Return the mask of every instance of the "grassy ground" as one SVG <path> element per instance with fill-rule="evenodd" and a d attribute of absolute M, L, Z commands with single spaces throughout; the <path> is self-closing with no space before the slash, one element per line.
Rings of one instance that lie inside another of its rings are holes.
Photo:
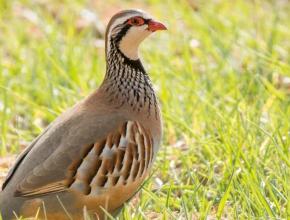
<path fill-rule="evenodd" d="M 195 0 L 162 0 L 132 1 L 108 0 L 104 1 L 68 0 L 24 0 L 14 1 L 0 0 L 0 152 L 2 161 L 7 157 L 18 153 L 50 122 L 61 112 L 97 88 L 103 78 L 105 66 L 101 37 L 102 27 L 97 28 L 89 21 L 94 19 L 105 24 L 110 16 L 119 9 L 137 7 L 145 9 L 168 25 L 170 31 L 157 34 L 142 45 L 142 54 L 145 66 L 150 74 L 160 98 L 164 119 L 164 141 L 151 177 L 140 194 L 139 198 L 128 204 L 122 214 L 123 219 L 170 219 L 290 219 L 290 128 L 290 86 L 289 82 L 290 62 L 290 3 L 286 0 L 237 0 L 233 1 L 211 0 L 207 1 Z M 96 12 L 99 18 L 94 18 L 88 10 Z M 3 164 L 2 173 L 8 171 Z"/>

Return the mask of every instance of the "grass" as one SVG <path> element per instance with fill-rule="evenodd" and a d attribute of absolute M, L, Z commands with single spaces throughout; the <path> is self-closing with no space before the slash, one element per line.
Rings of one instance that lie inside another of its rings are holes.
<path fill-rule="evenodd" d="M 94 27 L 85 25 L 85 19 L 80 16 L 85 8 L 96 12 L 101 20 L 105 23 L 110 15 L 121 8 L 141 7 L 168 24 L 169 31 L 157 34 L 142 44 L 142 57 L 160 98 L 164 120 L 164 132 L 163 145 L 160 151 L 150 179 L 144 186 L 139 198 L 128 204 L 121 214 L 121 219 L 214 219 L 290 219 L 290 128 L 290 88 L 289 83 L 290 63 L 290 4 L 286 1 L 246 0 L 226 1 L 162 0 L 132 1 L 108 0 L 106 2 L 78 0 L 73 1 L 39 0 L 30 1 L 26 0 L 0 0 L 0 157 L 18 153 L 60 113 L 98 87 L 104 75 L 105 66 L 104 55 L 104 48 L 98 46 L 98 33 Z"/>

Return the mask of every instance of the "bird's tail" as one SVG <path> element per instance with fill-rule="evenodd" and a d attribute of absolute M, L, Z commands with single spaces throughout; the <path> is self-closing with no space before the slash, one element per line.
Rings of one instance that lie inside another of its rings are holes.
<path fill-rule="evenodd" d="M 0 211 L 1 215 L 0 220 L 10 220 L 15 218 L 14 213 L 15 210 L 17 213 L 17 208 L 19 204 L 17 204 L 18 202 L 17 198 L 8 195 L 9 192 L 6 192 L 5 190 L 0 192 Z M 11 199 L 8 199 L 9 198 Z"/>

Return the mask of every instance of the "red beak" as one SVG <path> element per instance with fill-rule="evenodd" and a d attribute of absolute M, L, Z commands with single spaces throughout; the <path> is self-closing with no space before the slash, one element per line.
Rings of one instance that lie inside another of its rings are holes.
<path fill-rule="evenodd" d="M 163 24 L 159 22 L 152 20 L 151 19 L 148 23 L 148 30 L 154 32 L 158 30 L 167 30 L 166 26 Z"/>

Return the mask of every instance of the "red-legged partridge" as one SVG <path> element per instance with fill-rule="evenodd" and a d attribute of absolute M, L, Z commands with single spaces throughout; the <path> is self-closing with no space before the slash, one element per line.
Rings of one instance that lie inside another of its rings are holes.
<path fill-rule="evenodd" d="M 167 29 L 164 25 L 156 21 L 149 15 L 142 11 L 136 10 L 124 10 L 113 16 L 108 25 L 106 33 L 106 59 L 107 65 L 105 78 L 99 89 L 64 113 L 48 126 L 19 156 L 15 164 L 11 169 L 2 187 L 2 191 L 0 195 L 0 204 L 3 220 L 12 219 L 18 216 L 28 217 L 35 216 L 38 210 L 41 219 L 84 219 L 84 209 L 94 219 L 101 219 L 105 218 L 104 210 L 113 215 L 136 193 L 147 176 L 158 150 L 162 136 L 161 117 L 158 102 L 150 80 L 141 63 L 138 56 L 138 45 L 153 32 Z"/>

